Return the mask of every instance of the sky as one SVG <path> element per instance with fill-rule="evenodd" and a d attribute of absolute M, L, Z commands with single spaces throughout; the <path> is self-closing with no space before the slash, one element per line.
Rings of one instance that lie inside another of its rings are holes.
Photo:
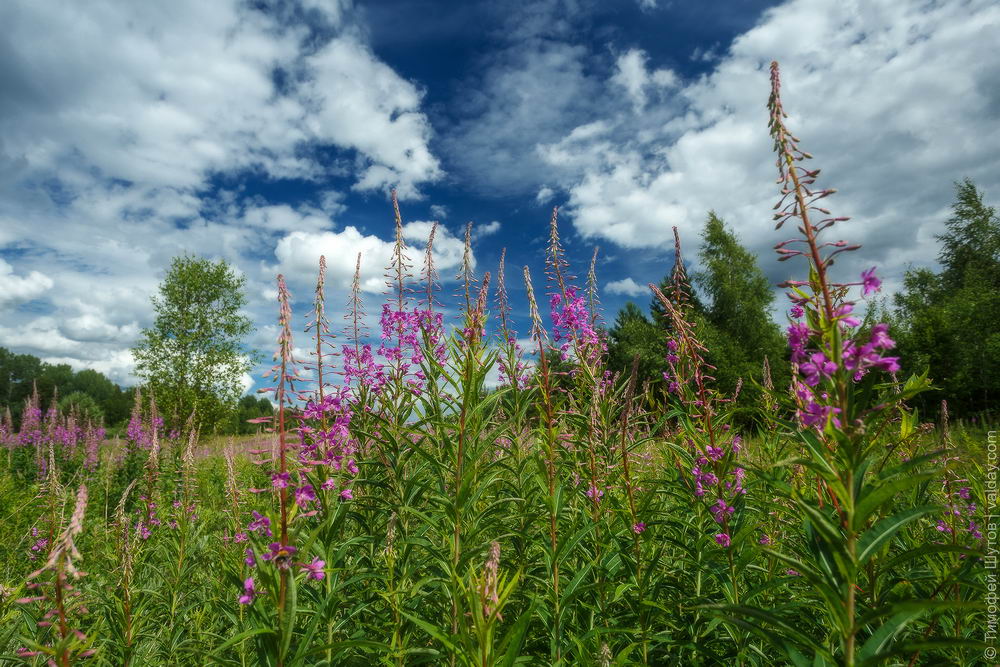
<path fill-rule="evenodd" d="M 329 318 L 337 327 L 345 308 L 356 255 L 362 251 L 362 285 L 369 312 L 377 314 L 393 235 L 390 189 L 397 189 L 412 257 L 418 261 L 431 221 L 439 221 L 436 258 L 446 294 L 454 291 L 465 225 L 471 221 L 476 272 L 494 271 L 506 247 L 508 285 L 522 329 L 527 308 L 519 267 L 528 266 L 540 287 L 548 221 L 555 205 L 574 273 L 585 276 L 594 246 L 605 317 L 610 321 L 626 300 L 649 303 L 647 283 L 659 281 L 673 263 L 671 227 L 678 226 L 691 270 L 696 271 L 699 236 L 709 209 L 725 219 L 776 284 L 804 267 L 775 261 L 772 246 L 785 238 L 771 224 L 776 172 L 767 129 L 768 64 L 780 61 L 788 123 L 823 170 L 820 183 L 839 192 L 826 201 L 837 215 L 852 216 L 836 233 L 864 247 L 839 261 L 839 275 L 849 279 L 876 265 L 890 296 L 908 267 L 933 266 L 958 179 L 972 178 L 994 205 L 1000 200 L 1000 81 L 1000 5 L 988 0 L 790 0 L 786 1 L 548 0 L 502 2 L 410 0 L 176 0 L 166 4 L 121 0 L 11 0 L 0 4 L 0 345 L 56 363 L 99 370 L 123 385 L 136 383 L 130 348 L 155 316 L 149 301 L 175 256 L 186 253 L 228 261 L 247 279 L 248 315 L 256 326 L 248 345 L 269 359 L 277 333 L 276 274 L 287 276 L 301 333 L 321 252 L 327 256 Z M 259 386 L 262 363 L 244 383 Z"/>

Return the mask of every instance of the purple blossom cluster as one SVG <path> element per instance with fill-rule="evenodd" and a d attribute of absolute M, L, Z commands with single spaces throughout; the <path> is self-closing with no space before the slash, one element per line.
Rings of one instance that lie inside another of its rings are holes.
<path fill-rule="evenodd" d="M 517 341 L 515 333 L 509 333 L 507 343 L 510 353 L 506 355 L 501 355 L 498 360 L 499 383 L 503 386 L 514 385 L 520 389 L 527 389 L 531 377 L 528 372 L 529 364 L 523 360 L 523 349 Z"/>
<path fill-rule="evenodd" d="M 37 527 L 32 527 L 30 533 L 31 539 L 35 540 L 29 550 L 28 558 L 32 561 L 36 560 L 40 554 L 43 555 L 47 553 L 47 548 L 49 544 L 49 539 L 45 537 L 41 537 Z"/>
<path fill-rule="evenodd" d="M 263 567 L 263 563 L 280 571 L 290 570 L 293 566 L 305 573 L 307 580 L 322 581 L 325 577 L 325 562 L 318 557 L 313 557 L 310 562 L 295 562 L 295 556 L 298 551 L 297 547 L 273 541 L 268 543 L 258 558 L 252 547 L 245 548 L 244 564 L 251 569 Z M 253 575 L 245 579 L 242 591 L 238 596 L 237 600 L 240 605 L 251 605 L 257 597 L 266 594 L 265 590 L 257 588 Z M 255 512 L 255 520 L 262 529 L 269 524 L 269 520 Z M 266 528 L 266 535 L 271 536 L 270 529 Z"/>
<path fill-rule="evenodd" d="M 805 313 L 805 308 L 814 305 L 811 298 L 790 294 L 793 304 L 790 313 L 793 320 L 786 331 L 795 375 L 792 388 L 798 405 L 797 416 L 804 427 L 822 430 L 829 421 L 839 428 L 841 407 L 833 404 L 830 383 L 842 371 L 857 383 L 870 371 L 894 373 L 900 370 L 898 357 L 886 356 L 885 352 L 895 347 L 895 342 L 888 336 L 888 324 L 882 323 L 873 326 L 868 341 L 862 342 L 857 330 L 861 323 L 853 313 L 854 305 L 851 301 L 840 304 L 833 312 L 836 324 L 840 332 L 840 350 L 831 351 L 822 343 L 814 342 L 822 339 L 822 332 L 811 329 L 808 324 L 800 320 Z M 873 269 L 863 272 L 861 282 L 853 284 L 860 285 L 865 296 L 880 285 Z"/>
<path fill-rule="evenodd" d="M 144 449 L 148 450 L 151 446 L 155 431 L 157 435 L 161 432 L 163 425 L 163 418 L 156 417 L 154 422 L 151 424 L 143 420 L 141 416 L 133 415 L 127 426 L 126 433 L 126 440 L 133 449 Z"/>
<path fill-rule="evenodd" d="M 729 532 L 730 520 L 735 512 L 735 508 L 732 503 L 740 496 L 747 494 L 743 484 L 746 474 L 745 469 L 733 464 L 742 447 L 740 435 L 735 435 L 726 443 L 706 446 L 702 452 L 698 452 L 691 473 L 695 485 L 694 496 L 709 503 L 709 512 L 723 531 L 715 535 L 716 542 L 723 548 L 731 545 Z"/>
<path fill-rule="evenodd" d="M 153 445 L 154 440 L 164 435 L 164 420 L 155 413 L 155 406 L 152 410 L 153 414 L 147 419 L 143 417 L 141 394 L 137 392 L 134 405 L 126 429 L 126 452 L 131 452 L 150 449 Z"/>
<path fill-rule="evenodd" d="M 427 377 L 420 367 L 425 360 L 425 345 L 439 365 L 445 362 L 446 351 L 442 314 L 429 310 L 395 310 L 388 304 L 383 304 L 380 320 L 381 340 L 377 353 L 385 358 L 397 377 L 402 378 L 413 393 L 418 394 L 423 390 Z M 360 362 L 368 363 L 363 372 L 377 381 L 371 385 L 380 389 L 386 381 L 385 368 L 374 364 L 374 360 L 352 360 L 352 366 L 360 366 Z M 418 368 L 411 373 L 413 365 Z"/>
<path fill-rule="evenodd" d="M 591 363 L 596 362 L 607 349 L 606 344 L 593 327 L 585 296 L 578 293 L 575 287 L 570 286 L 565 289 L 565 300 L 562 293 L 556 292 L 550 296 L 550 310 L 553 338 L 558 343 L 562 360 L 567 361 L 570 357 L 570 351 L 575 343 L 577 352 L 581 358 Z"/>
<path fill-rule="evenodd" d="M 74 460 L 82 464 L 85 470 L 92 472 L 97 469 L 100 446 L 106 435 L 106 430 L 99 424 L 83 419 L 72 409 L 67 413 L 60 412 L 54 399 L 49 409 L 43 412 L 40 406 L 40 398 L 36 390 L 25 402 L 20 430 L 15 432 L 9 409 L 0 423 L 0 442 L 10 450 L 22 448 L 34 450 L 34 460 L 39 475 L 44 476 L 48 471 L 50 447 L 57 460 Z"/>
<path fill-rule="evenodd" d="M 357 440 L 349 433 L 353 410 L 351 388 L 342 386 L 325 395 L 322 402 L 309 402 L 302 414 L 302 421 L 298 430 L 301 438 L 298 454 L 298 459 L 303 468 L 323 466 L 333 471 L 336 476 L 327 478 L 321 485 L 322 490 L 338 489 L 342 499 L 348 500 L 354 497 L 349 485 L 359 472 L 356 459 L 358 448 Z M 308 482 L 306 474 L 301 471 L 298 475 L 299 483 L 293 490 L 294 500 L 300 509 L 308 513 L 313 511 L 313 504 L 317 499 L 315 488 Z M 287 487 L 290 475 L 286 472 L 281 479 L 272 483 L 277 487 L 279 482 Z"/>
<path fill-rule="evenodd" d="M 342 349 L 343 365 L 345 382 L 366 387 L 375 394 L 379 393 L 387 380 L 383 364 L 377 363 L 372 352 L 371 344 L 363 344 L 356 347 L 349 345 L 344 345 Z"/>
<path fill-rule="evenodd" d="M 135 524 L 135 528 L 140 538 L 147 541 L 152 536 L 152 530 L 163 524 L 157 514 L 158 505 L 155 501 L 143 493 L 139 498 L 141 505 L 135 512 L 141 517 Z"/>
<path fill-rule="evenodd" d="M 962 486 L 954 491 L 948 491 L 951 485 L 946 485 L 946 493 L 948 497 L 944 517 L 937 521 L 936 530 L 946 535 L 957 535 L 959 531 L 965 531 L 973 540 L 982 540 L 983 536 L 978 525 L 973 518 L 977 510 L 977 506 L 972 500 L 970 487 Z"/>

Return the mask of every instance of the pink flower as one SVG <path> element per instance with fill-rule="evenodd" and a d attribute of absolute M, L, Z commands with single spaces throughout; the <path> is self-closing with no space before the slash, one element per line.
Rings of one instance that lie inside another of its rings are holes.
<path fill-rule="evenodd" d="M 254 510 L 252 514 L 254 518 L 247 526 L 248 531 L 255 532 L 260 532 L 269 537 L 272 535 L 270 527 L 270 519 Z"/>
<path fill-rule="evenodd" d="M 239 596 L 238 600 L 239 604 L 247 605 L 251 604 L 256 596 L 260 595 L 263 591 L 255 589 L 254 584 L 254 579 L 251 576 L 244 581 L 244 590 L 243 594 Z"/>
<path fill-rule="evenodd" d="M 644 532 L 646 528 L 646 524 L 642 522 L 638 522 L 632 526 L 632 530 L 637 534 L 640 534 Z"/>
<path fill-rule="evenodd" d="M 346 500 L 353 500 L 353 491 L 349 488 L 344 488 L 340 493 L 341 499 Z"/>
<path fill-rule="evenodd" d="M 295 491 L 295 502 L 300 508 L 305 509 L 308 505 L 310 503 L 316 500 L 316 495 L 312 486 L 310 485 L 305 485 L 297 488 Z"/>
<path fill-rule="evenodd" d="M 881 285 L 881 280 L 873 274 L 875 274 L 876 267 L 872 267 L 871 269 L 862 272 L 863 295 L 867 296 L 871 293 L 877 291 Z"/>
<path fill-rule="evenodd" d="M 730 536 L 726 533 L 719 533 L 715 535 L 715 540 L 719 546 L 725 548 L 730 546 L 731 542 Z"/>
<path fill-rule="evenodd" d="M 323 580 L 325 576 L 324 568 L 326 563 L 315 556 L 311 563 L 302 563 L 298 564 L 301 569 L 307 572 L 307 579 Z"/>
<path fill-rule="evenodd" d="M 888 324 L 880 323 L 873 327 L 872 332 L 871 345 L 874 347 L 884 349 L 890 349 L 894 347 L 895 343 L 888 335 Z"/>
<path fill-rule="evenodd" d="M 733 507 L 728 505 L 724 499 L 719 498 L 716 503 L 709 508 L 716 522 L 721 524 L 727 518 L 732 515 L 735 510 Z"/>

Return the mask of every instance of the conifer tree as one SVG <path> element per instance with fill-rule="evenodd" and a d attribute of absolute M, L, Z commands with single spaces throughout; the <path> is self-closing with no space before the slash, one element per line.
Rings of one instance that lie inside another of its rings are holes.
<path fill-rule="evenodd" d="M 982 194 L 970 179 L 956 184 L 956 197 L 951 218 L 945 222 L 946 232 L 937 237 L 942 245 L 938 258 L 942 269 L 937 273 L 927 268 L 910 269 L 904 277 L 904 288 L 895 298 L 900 354 L 906 365 L 905 372 L 913 372 L 929 368 L 931 380 L 943 391 L 928 394 L 925 399 L 927 409 L 932 411 L 943 397 L 955 413 L 965 415 L 989 409 L 1000 393 L 1000 277 L 1000 221 L 994 208 L 986 204 Z"/>
<path fill-rule="evenodd" d="M 747 385 L 752 378 L 759 381 L 764 357 L 776 362 L 785 357 L 785 345 L 778 326 L 771 317 L 770 309 L 774 299 L 773 287 L 758 264 L 756 256 L 741 245 L 737 237 L 713 211 L 708 214 L 702 236 L 702 245 L 699 256 L 702 269 L 694 275 L 694 281 L 706 297 L 704 316 L 707 321 L 706 340 L 711 353 L 709 361 L 716 366 L 717 385 L 725 393 L 733 392 L 740 377 Z M 778 373 L 774 380 L 780 387 L 787 380 L 786 364 L 774 363 L 771 368 Z"/>

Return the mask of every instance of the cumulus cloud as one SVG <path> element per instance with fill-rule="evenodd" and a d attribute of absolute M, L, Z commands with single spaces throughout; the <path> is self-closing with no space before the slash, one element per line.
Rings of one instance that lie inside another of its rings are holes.
<path fill-rule="evenodd" d="M 618 57 L 616 65 L 616 70 L 610 80 L 624 89 L 632 100 L 635 111 L 640 112 L 645 108 L 647 101 L 647 91 L 651 88 L 669 88 L 677 85 L 678 81 L 677 75 L 668 68 L 661 68 L 651 72 L 647 68 L 648 57 L 645 52 L 640 49 L 632 48 Z"/>
<path fill-rule="evenodd" d="M 356 149 L 370 158 L 371 164 L 363 170 L 354 188 L 362 190 L 383 189 L 397 185 L 400 197 L 418 196 L 417 186 L 420 182 L 437 179 L 441 174 L 440 165 L 428 146 L 432 128 L 420 109 L 421 91 L 375 57 L 368 46 L 349 34 L 334 38 L 319 52 L 309 58 L 308 63 L 314 74 L 307 88 L 309 100 L 318 104 L 318 110 L 306 118 L 305 125 L 315 137 L 337 145 Z"/>
<path fill-rule="evenodd" d="M 982 57 L 981 45 L 995 39 L 1000 29 L 1000 8 L 993 3 L 854 2 L 826 3 L 813 0 L 795 0 L 767 11 L 755 27 L 737 38 L 711 73 L 674 89 L 660 110 L 649 105 L 657 124 L 630 120 L 631 114 L 610 114 L 574 129 L 557 141 L 539 143 L 538 156 L 556 168 L 577 167 L 577 175 L 562 184 L 569 194 L 567 210 L 578 232 L 590 239 L 607 239 L 625 248 L 670 247 L 672 225 L 678 225 L 684 238 L 696 239 L 707 210 L 716 209 L 757 252 L 766 256 L 776 239 L 769 213 L 776 196 L 765 105 L 769 89 L 767 65 L 774 58 L 782 63 L 785 105 L 792 115 L 787 121 L 823 169 L 822 182 L 841 191 L 828 201 L 837 213 L 854 217 L 838 233 L 867 247 L 843 259 L 843 269 L 856 273 L 864 265 L 890 263 L 899 272 L 909 263 L 930 263 L 936 253 L 933 234 L 939 232 L 952 196 L 952 181 L 968 175 L 989 192 L 1000 187 L 995 146 L 1000 144 L 996 70 L 991 59 Z M 629 50 L 609 83 L 629 91 L 632 104 L 644 103 L 648 68 L 643 54 Z"/>
<path fill-rule="evenodd" d="M 472 231 L 472 237 L 477 240 L 495 234 L 501 230 L 501 223 L 495 219 L 493 221 L 483 224 L 474 225 Z"/>
<path fill-rule="evenodd" d="M 354 32 L 345 28 L 314 53 L 306 51 L 304 30 L 285 26 L 279 16 L 256 11 L 237 1 L 171 3 L 169 11 L 155 5 L 102 0 L 79 7 L 44 1 L 7 3 L 0 11 L 0 20 L 7 27 L 3 76 L 10 82 L 0 99 L 2 147 L 9 157 L 26 159 L 28 169 L 56 171 L 69 188 L 95 171 L 104 177 L 158 187 L 197 188 L 209 172 L 257 169 L 275 177 L 319 177 L 326 168 L 302 148 L 315 143 L 357 150 L 363 167 L 355 187 L 368 190 L 399 184 L 401 196 L 414 196 L 418 183 L 439 177 L 439 165 L 427 146 L 431 129 L 420 109 L 421 92 L 379 60 Z M 329 3 L 325 16 L 337 26 L 342 17 L 337 5 Z M 285 86 L 276 86 L 275 71 L 288 74 Z"/>
<path fill-rule="evenodd" d="M 118 382 L 132 382 L 130 348 L 142 327 L 153 324 L 149 299 L 175 255 L 190 253 L 227 261 L 249 280 L 250 314 L 257 321 L 271 317 L 272 304 L 263 297 L 273 286 L 272 256 L 278 242 L 296 232 L 321 238 L 337 228 L 331 220 L 345 212 L 345 191 L 382 191 L 395 186 L 401 198 L 421 196 L 420 188 L 443 174 L 430 146 L 431 128 L 422 109 L 424 91 L 381 61 L 366 42 L 366 32 L 348 1 L 298 0 L 287 3 L 203 2 L 183 0 L 164 6 L 115 0 L 95 0 L 84 7 L 53 0 L 18 0 L 0 5 L 0 23 L 7 28 L 0 39 L 0 259 L 0 306 L 5 310 L 0 345 L 108 372 Z M 247 179 L 271 183 L 291 178 L 316 188 L 312 200 L 290 205 L 272 202 L 245 189 Z"/>
<path fill-rule="evenodd" d="M 54 282 L 49 277 L 38 271 L 30 271 L 26 276 L 19 276 L 15 274 L 12 266 L 0 258 L 0 307 L 8 306 L 37 298 L 53 287 Z"/>
<path fill-rule="evenodd" d="M 640 285 L 630 277 L 622 279 L 608 282 L 605 287 L 605 291 L 610 294 L 636 297 L 648 293 L 648 287 Z"/>
<path fill-rule="evenodd" d="M 333 288 L 350 289 L 358 255 L 361 254 L 360 275 L 362 290 L 371 293 L 381 293 L 386 289 L 385 272 L 391 261 L 393 242 L 360 232 L 356 227 L 348 226 L 338 232 L 317 232 L 295 231 L 285 236 L 278 242 L 275 252 L 281 270 L 294 277 L 310 276 L 315 272 L 320 255 L 327 256 L 327 281 Z M 438 224 L 433 251 L 436 268 L 444 273 L 460 266 L 464 250 L 464 242 L 455 236 L 444 226 Z M 432 226 L 431 222 L 415 221 L 403 225 L 403 237 L 408 243 L 406 251 L 411 260 L 420 260 Z"/>
<path fill-rule="evenodd" d="M 263 230 L 271 232 L 287 232 L 295 230 L 306 231 L 317 231 L 330 227 L 330 220 L 328 216 L 314 211 L 299 211 L 288 205 L 267 205 L 248 208 L 240 219 L 242 223 Z"/>

